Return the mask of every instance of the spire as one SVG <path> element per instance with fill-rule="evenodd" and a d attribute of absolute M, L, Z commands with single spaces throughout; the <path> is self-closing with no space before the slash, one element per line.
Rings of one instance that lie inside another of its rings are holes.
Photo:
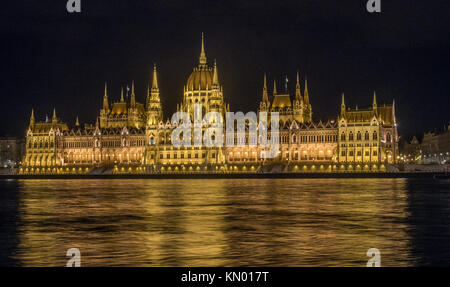
<path fill-rule="evenodd" d="M 266 74 L 264 74 L 264 79 L 263 90 L 263 94 L 262 98 L 263 102 L 267 102 L 269 101 L 268 99 L 267 84 Z"/>
<path fill-rule="evenodd" d="M 108 102 L 107 89 L 107 83 L 105 82 L 104 94 L 103 103 L 103 108 L 104 110 L 108 110 L 109 108 Z"/>
<path fill-rule="evenodd" d="M 135 95 L 134 88 L 134 80 L 132 81 L 131 96 L 131 106 L 133 109 L 136 105 Z"/>
<path fill-rule="evenodd" d="M 159 89 L 158 84 L 157 75 L 156 64 L 154 64 L 153 74 L 152 85 L 152 90 L 157 90 Z"/>
<path fill-rule="evenodd" d="M 54 107 L 52 119 L 52 123 L 56 123 L 57 121 L 56 113 L 56 109 Z"/>
<path fill-rule="evenodd" d="M 99 121 L 99 117 L 97 117 L 96 122 L 96 128 L 98 128 L 100 126 Z"/>
<path fill-rule="evenodd" d="M 32 109 L 30 119 L 30 126 L 33 125 L 34 125 L 35 121 L 34 113 L 34 109 Z"/>
<path fill-rule="evenodd" d="M 75 126 L 78 127 L 79 127 L 79 120 L 77 115 L 76 120 Z"/>
<path fill-rule="evenodd" d="M 300 82 L 299 79 L 299 73 L 297 70 L 296 86 L 296 100 L 300 100 L 301 96 Z"/>
<path fill-rule="evenodd" d="M 395 110 L 395 99 L 393 99 L 392 106 L 392 111 L 394 122 L 395 126 L 396 125 L 396 121 Z"/>
<path fill-rule="evenodd" d="M 217 85 L 219 84 L 218 77 L 217 64 L 215 59 L 214 64 L 213 80 L 213 85 Z"/>
<path fill-rule="evenodd" d="M 304 101 L 306 105 L 309 105 L 309 97 L 307 83 L 307 79 L 305 76 L 305 81 L 304 96 Z"/>
<path fill-rule="evenodd" d="M 204 47 L 204 35 L 202 31 L 202 36 L 201 51 L 199 61 L 200 65 L 206 65 L 207 61 Z"/>
<path fill-rule="evenodd" d="M 374 90 L 373 99 L 373 109 L 376 110 L 377 108 L 376 93 Z"/>
<path fill-rule="evenodd" d="M 341 109 L 341 115 L 345 113 L 346 106 L 345 108 L 345 106 L 344 93 L 342 93 Z"/>
<path fill-rule="evenodd" d="M 274 80 L 274 86 L 273 91 L 273 95 L 276 95 L 277 93 L 276 84 L 276 80 Z"/>
<path fill-rule="evenodd" d="M 121 97 L 120 102 L 124 102 L 123 90 L 123 86 L 121 89 Z"/>
<path fill-rule="evenodd" d="M 150 93 L 150 97 L 151 101 L 155 101 L 160 102 L 159 93 L 159 87 L 158 83 L 157 76 L 156 64 L 154 64 L 153 74 L 152 87 Z"/>

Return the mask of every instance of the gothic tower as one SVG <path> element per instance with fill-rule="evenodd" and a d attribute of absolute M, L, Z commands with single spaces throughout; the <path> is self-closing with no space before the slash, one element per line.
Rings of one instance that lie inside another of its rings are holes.
<path fill-rule="evenodd" d="M 311 105 L 309 101 L 309 94 L 307 84 L 307 80 L 305 77 L 304 100 L 303 98 L 304 104 L 304 122 L 306 122 L 308 123 L 312 121 L 312 109 Z"/>
<path fill-rule="evenodd" d="M 264 74 L 264 79 L 262 95 L 262 101 L 260 102 L 259 111 L 260 112 L 268 112 L 270 107 L 270 103 L 269 101 L 267 87 L 267 83 L 266 74 Z"/>
<path fill-rule="evenodd" d="M 156 63 L 153 69 L 153 76 L 151 89 L 147 90 L 146 108 L 147 118 L 147 128 L 155 128 L 163 119 L 162 106 L 161 106 L 159 86 L 158 83 L 157 76 Z"/>
<path fill-rule="evenodd" d="M 304 104 L 303 102 L 303 98 L 301 95 L 300 83 L 299 78 L 299 73 L 297 72 L 296 84 L 296 88 L 295 97 L 293 104 L 293 112 L 295 121 L 299 122 L 297 123 L 302 123 L 304 122 L 303 113 Z"/>

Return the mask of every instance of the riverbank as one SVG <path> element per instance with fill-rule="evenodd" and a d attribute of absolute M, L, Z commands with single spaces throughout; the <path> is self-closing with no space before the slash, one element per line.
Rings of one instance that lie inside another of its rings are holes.
<path fill-rule="evenodd" d="M 446 173 L 420 172 L 367 172 L 331 173 L 322 173 L 318 172 L 312 173 L 290 173 L 284 172 L 286 173 L 168 173 L 146 174 L 64 174 L 34 175 L 22 175 L 18 174 L 10 175 L 4 174 L 0 175 L 0 179 L 225 179 L 248 178 L 429 178 L 450 179 L 450 174 Z"/>

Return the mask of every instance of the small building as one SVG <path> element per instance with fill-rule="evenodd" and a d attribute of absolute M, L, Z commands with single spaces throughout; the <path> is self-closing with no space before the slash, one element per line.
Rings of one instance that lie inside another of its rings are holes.
<path fill-rule="evenodd" d="M 0 164 L 1 168 L 11 168 L 16 166 L 20 164 L 22 156 L 25 150 L 24 140 L 19 138 L 11 137 L 2 137 L 0 140 Z"/>
<path fill-rule="evenodd" d="M 433 132 L 425 133 L 421 144 L 422 154 L 422 162 L 427 164 L 434 163 L 445 164 L 450 162 L 450 125 L 448 125 L 446 129 L 442 132 Z"/>

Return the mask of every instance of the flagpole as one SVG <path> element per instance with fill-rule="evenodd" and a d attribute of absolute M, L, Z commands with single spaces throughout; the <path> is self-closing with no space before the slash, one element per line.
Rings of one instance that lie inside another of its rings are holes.
<path fill-rule="evenodd" d="M 287 92 L 288 78 L 286 74 L 285 83 L 285 91 L 287 94 Z"/>

